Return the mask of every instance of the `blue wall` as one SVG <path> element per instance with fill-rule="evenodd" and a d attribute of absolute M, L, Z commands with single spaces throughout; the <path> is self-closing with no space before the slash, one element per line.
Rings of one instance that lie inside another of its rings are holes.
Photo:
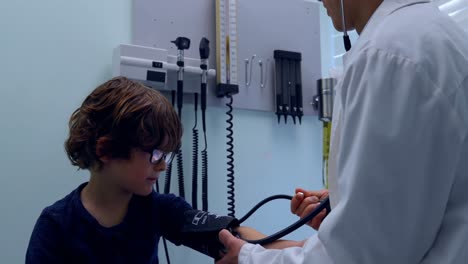
<path fill-rule="evenodd" d="M 24 255 L 32 228 L 42 209 L 67 194 L 80 183 L 87 180 L 88 174 L 70 166 L 63 149 L 63 143 L 67 135 L 67 122 L 70 115 L 94 87 L 111 77 L 112 50 L 121 43 L 131 43 L 131 0 L 73 1 L 54 0 L 36 1 L 15 0 L 0 2 L 0 114 L 1 126 L 0 149 L 0 213 L 0 263 L 24 263 Z M 280 193 L 291 194 L 296 186 L 314 189 L 321 188 L 321 126 L 315 117 L 305 117 L 302 126 L 278 124 L 273 113 L 242 111 L 235 110 L 236 216 L 242 216 L 256 203 L 267 196 Z M 222 214 L 227 214 L 226 205 L 225 108 L 210 108 L 208 114 L 210 197 L 210 210 Z M 289 213 L 289 202 L 277 201 L 261 210 L 246 223 L 268 234 L 277 230 L 297 219 Z M 170 246 L 172 263 L 212 263 L 209 259 L 189 250 Z M 188 105 L 183 116 L 186 133 L 183 138 L 186 164 L 186 175 L 190 174 L 191 129 L 193 118 Z M 301 239 L 313 233 L 309 228 L 304 227 L 289 238 Z"/>

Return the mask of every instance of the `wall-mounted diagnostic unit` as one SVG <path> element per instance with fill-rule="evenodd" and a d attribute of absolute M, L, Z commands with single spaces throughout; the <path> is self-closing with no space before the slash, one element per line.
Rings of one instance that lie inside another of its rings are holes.
<path fill-rule="evenodd" d="M 165 85 L 158 84 L 153 81 L 152 86 L 163 91 L 176 89 L 177 77 L 177 48 L 170 42 L 182 35 L 196 44 L 203 38 L 209 39 L 214 51 L 207 62 L 210 66 L 207 85 L 207 106 L 225 107 L 226 99 L 218 99 L 228 92 L 235 95 L 232 106 L 235 109 L 259 110 L 271 112 L 272 116 L 277 112 L 276 101 L 276 91 L 275 50 L 283 50 L 301 54 L 302 103 L 304 116 L 317 115 L 311 103 L 316 92 L 316 80 L 321 79 L 321 70 L 319 9 L 320 5 L 311 1 L 297 0 L 177 0 L 171 1 L 133 0 L 132 47 L 132 55 L 121 55 L 151 61 L 158 60 L 170 64 Z M 192 73 L 192 68 L 199 68 L 200 62 L 198 51 L 195 47 L 184 51 L 185 60 L 184 93 L 191 94 L 199 90 L 200 72 Z M 115 75 L 137 75 L 139 79 L 146 81 L 146 71 L 138 73 L 127 67 L 120 67 L 120 70 L 113 71 Z M 193 102 L 193 97 L 184 96 L 184 102 Z M 121 54 L 125 54 L 125 48 L 121 47 Z M 119 64 L 120 60 L 114 60 L 114 64 Z M 166 53 L 161 56 L 158 52 Z"/>

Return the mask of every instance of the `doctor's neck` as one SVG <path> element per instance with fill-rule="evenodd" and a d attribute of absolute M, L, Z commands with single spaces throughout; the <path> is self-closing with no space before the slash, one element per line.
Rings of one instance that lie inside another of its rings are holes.
<path fill-rule="evenodd" d="M 364 28 L 374 13 L 380 5 L 384 0 L 361 0 L 359 1 L 344 1 L 345 7 L 344 6 L 345 13 L 345 17 L 349 15 L 350 19 L 345 20 L 352 22 L 347 25 L 347 29 L 349 30 L 354 28 L 360 35 Z M 348 9 L 346 4 L 351 5 Z M 348 14 L 345 12 L 349 12 Z"/>

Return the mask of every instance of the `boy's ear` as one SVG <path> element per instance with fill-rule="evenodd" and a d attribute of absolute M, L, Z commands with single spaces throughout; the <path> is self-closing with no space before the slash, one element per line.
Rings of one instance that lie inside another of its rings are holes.
<path fill-rule="evenodd" d="M 109 137 L 101 137 L 97 140 L 96 145 L 96 155 L 101 162 L 105 163 L 109 161 L 110 161 L 111 157 L 110 153 L 112 141 Z"/>

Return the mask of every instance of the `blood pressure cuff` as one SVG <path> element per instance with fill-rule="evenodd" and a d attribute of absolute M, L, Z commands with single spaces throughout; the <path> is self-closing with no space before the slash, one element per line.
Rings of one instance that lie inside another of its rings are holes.
<path fill-rule="evenodd" d="M 185 217 L 183 226 L 181 230 L 182 244 L 204 254 L 212 257 L 216 260 L 220 258 L 220 251 L 224 250 L 223 244 L 219 241 L 218 236 L 219 232 L 223 229 L 226 229 L 235 235 L 237 234 L 232 229 L 239 226 L 239 221 L 235 218 L 227 216 L 222 216 L 198 210 L 187 210 L 184 215 Z"/>

